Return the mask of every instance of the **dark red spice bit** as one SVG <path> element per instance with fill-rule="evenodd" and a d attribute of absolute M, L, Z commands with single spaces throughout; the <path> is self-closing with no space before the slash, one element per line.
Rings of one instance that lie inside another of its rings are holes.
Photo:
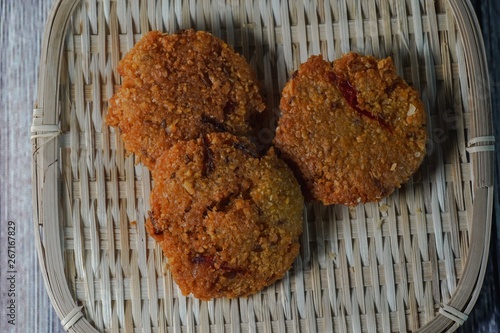
<path fill-rule="evenodd" d="M 388 196 L 391 192 L 392 194 L 392 188 L 391 188 L 384 184 L 385 183 L 376 177 L 372 176 L 371 176 L 373 183 L 373 184 L 380 192 L 381 197 L 383 197 Z"/>
<path fill-rule="evenodd" d="M 250 186 L 246 187 L 240 186 L 239 191 L 240 189 L 240 195 L 239 195 L 241 199 L 246 200 L 253 200 L 253 199 L 251 195 L 251 190 L 253 186 L 252 182 L 251 184 L 250 182 Z"/>
<path fill-rule="evenodd" d="M 201 79 L 206 86 L 210 88 L 211 86 L 212 88 L 212 82 L 208 73 L 207 74 L 206 72 L 202 74 Z"/>
<path fill-rule="evenodd" d="M 185 154 L 184 156 L 184 160 L 185 164 L 188 164 L 192 162 L 193 160 L 192 156 L 188 154 Z"/>
<path fill-rule="evenodd" d="M 236 271 L 231 270 L 224 272 L 223 276 L 229 279 L 231 279 L 235 278 L 238 272 Z"/>
<path fill-rule="evenodd" d="M 287 221 L 283 219 L 279 219 L 276 224 L 279 226 L 281 226 L 285 225 Z"/>
<path fill-rule="evenodd" d="M 242 268 L 236 267 L 231 267 L 226 263 L 222 263 L 220 267 L 220 269 L 226 271 L 222 274 L 227 278 L 229 278 L 231 279 L 235 277 L 239 274 L 243 275 L 246 274 L 246 270 Z"/>
<path fill-rule="evenodd" d="M 256 205 L 257 211 L 259 217 L 263 217 L 262 216 L 264 213 L 262 209 L 259 205 Z"/>
<path fill-rule="evenodd" d="M 234 148 L 240 150 L 246 154 L 252 156 L 250 157 L 259 158 L 259 154 L 253 149 L 246 145 L 240 142 L 234 142 L 233 145 Z"/>
<path fill-rule="evenodd" d="M 212 43 L 213 53 L 216 57 L 222 56 L 221 55 L 223 50 L 222 46 L 218 43 Z"/>
<path fill-rule="evenodd" d="M 194 264 L 198 264 L 205 265 L 213 266 L 214 262 L 214 258 L 211 256 L 207 256 L 199 254 L 191 258 L 191 262 Z"/>
<path fill-rule="evenodd" d="M 400 84 L 400 82 L 398 81 L 396 81 L 389 86 L 385 88 L 385 92 L 388 96 L 392 94 Z"/>
<path fill-rule="evenodd" d="M 208 205 L 206 207 L 204 212 L 203 213 L 203 217 L 204 219 L 207 215 L 208 217 L 208 212 L 218 211 L 219 212 L 226 212 L 234 197 L 234 193 L 230 193 L 230 194 L 218 201 L 213 201 Z"/>
<path fill-rule="evenodd" d="M 242 274 L 242 275 L 246 274 L 247 270 L 237 267 L 232 267 L 228 265 L 229 264 L 225 262 L 220 265 L 219 269 L 223 271 L 223 276 L 230 279 L 235 278 L 237 274 Z M 214 268 L 215 263 L 215 259 L 213 256 L 209 256 L 198 254 L 191 258 L 191 263 L 198 265 L 210 266 L 210 267 Z"/>
<path fill-rule="evenodd" d="M 214 127 L 215 130 L 219 132 L 227 132 L 228 130 L 226 126 L 221 122 L 212 117 L 206 115 L 202 115 L 201 118 L 201 122 L 205 124 L 208 124 Z"/>
<path fill-rule="evenodd" d="M 330 82 L 337 86 L 343 96 L 351 107 L 352 107 L 358 111 L 357 102 L 357 93 L 355 89 L 347 79 L 341 78 L 333 72 L 327 72 L 327 76 Z"/>
<path fill-rule="evenodd" d="M 236 109 L 237 105 L 236 103 L 230 100 L 228 100 L 223 109 L 224 114 L 228 114 L 232 113 Z"/>
<path fill-rule="evenodd" d="M 230 204 L 232 200 L 233 195 L 231 194 L 219 201 L 216 206 L 217 210 L 225 212 Z"/>
<path fill-rule="evenodd" d="M 213 152 L 210 147 L 210 143 L 207 137 L 205 135 L 202 140 L 203 144 L 203 166 L 202 175 L 205 177 L 211 174 L 215 169 L 214 153 Z"/>
<path fill-rule="evenodd" d="M 282 238 L 280 234 L 278 234 L 274 237 L 273 238 L 270 243 L 271 246 L 275 246 L 280 242 Z"/>
<path fill-rule="evenodd" d="M 251 193 L 251 189 L 254 185 L 248 180 L 239 185 L 238 191 L 235 193 L 231 192 L 217 201 L 213 201 L 208 205 L 207 205 L 203 214 L 203 218 L 207 216 L 209 211 L 227 212 L 230 208 L 232 202 L 237 198 L 245 200 L 252 200 Z"/>
<path fill-rule="evenodd" d="M 189 29 L 179 29 L 174 33 L 180 35 L 189 34 Z"/>
<path fill-rule="evenodd" d="M 147 149 L 142 148 L 140 151 L 141 151 L 141 154 L 142 156 L 147 158 L 148 156 L 149 158 L 149 154 L 147 150 Z"/>
<path fill-rule="evenodd" d="M 262 252 L 263 250 L 262 246 L 259 244 L 254 244 L 252 247 L 252 251 L 255 252 Z"/>
<path fill-rule="evenodd" d="M 155 235 L 159 235 L 163 234 L 163 229 L 162 231 L 160 227 L 159 229 L 156 219 L 154 217 L 153 213 L 150 211 L 149 211 L 148 215 L 152 226 L 153 226 L 154 232 Z"/>
<path fill-rule="evenodd" d="M 222 70 L 227 76 L 231 76 L 232 71 L 230 66 L 229 68 L 228 65 L 225 64 L 222 65 Z"/>
<path fill-rule="evenodd" d="M 373 114 L 366 110 L 361 109 L 358 105 L 357 100 L 357 92 L 356 90 L 347 79 L 341 78 L 333 72 L 328 72 L 327 77 L 331 83 L 335 84 L 349 105 L 359 114 L 375 121 L 379 123 L 383 127 L 392 132 L 391 128 L 387 122 L 379 116 Z"/>

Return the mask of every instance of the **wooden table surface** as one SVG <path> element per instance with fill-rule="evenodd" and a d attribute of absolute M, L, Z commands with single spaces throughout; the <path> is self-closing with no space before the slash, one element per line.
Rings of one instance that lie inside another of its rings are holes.
<path fill-rule="evenodd" d="M 34 228 L 32 219 L 31 188 L 31 147 L 29 133 L 37 83 L 39 58 L 44 25 L 53 0 L 0 0 L 0 163 L 1 167 L 0 180 L 0 292 L 0 332 L 64 332 L 48 298 L 40 272 L 34 242 Z M 493 229 L 488 269 L 481 295 L 467 322 L 457 332 L 500 332 L 500 215 L 497 176 L 495 190 L 495 205 Z M 500 16 L 500 1 L 494 0 L 474 1 L 484 34 L 491 75 L 495 130 L 497 139 L 500 126 L 500 61 L 497 56 L 500 49 L 500 29 L 497 21 Z M 10 227 L 15 226 L 15 248 L 11 248 L 10 254 L 15 253 L 15 274 L 9 273 L 7 235 L 10 220 Z M 8 294 L 15 291 L 15 326 L 9 322 L 8 300 L 12 299 Z M 500 156 L 497 142 L 496 156 Z M 498 162 L 495 170 L 499 169 Z"/>

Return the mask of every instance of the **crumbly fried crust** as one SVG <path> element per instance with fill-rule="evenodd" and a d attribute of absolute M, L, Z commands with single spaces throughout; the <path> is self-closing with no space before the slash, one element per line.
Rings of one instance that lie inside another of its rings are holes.
<path fill-rule="evenodd" d="M 144 164 L 152 169 L 159 155 L 179 140 L 191 140 L 205 133 L 227 131 L 237 135 L 248 135 L 251 131 L 250 121 L 254 114 L 262 112 L 265 108 L 254 73 L 244 58 L 238 54 L 223 41 L 206 32 L 190 30 L 186 30 L 175 34 L 163 34 L 158 31 L 149 32 L 133 47 L 119 63 L 118 70 L 123 78 L 122 86 L 110 100 L 107 121 L 109 125 L 119 128 L 127 151 L 135 154 Z"/>
<path fill-rule="evenodd" d="M 292 172 L 285 163 L 277 157 L 272 149 L 260 158 L 249 141 L 226 133 L 212 133 L 197 139 L 176 144 L 159 158 L 153 173 L 155 184 L 151 197 L 151 210 L 146 225 L 149 234 L 159 242 L 169 261 L 170 269 L 176 282 L 184 294 L 192 293 L 196 297 L 203 300 L 220 297 L 237 297 L 250 295 L 281 278 L 291 266 L 299 250 L 298 238 L 302 230 L 302 218 L 303 198 L 298 184 Z"/>
<path fill-rule="evenodd" d="M 310 199 L 319 200 L 326 204 L 337 204 L 354 205 L 360 202 L 377 201 L 393 192 L 416 171 L 424 158 L 427 135 L 425 110 L 416 90 L 412 88 L 398 75 L 390 58 L 378 60 L 373 57 L 350 53 L 331 63 L 323 60 L 321 56 L 314 56 L 301 66 L 284 88 L 280 105 L 281 113 L 274 143 L 283 156 L 296 169 L 297 177 L 302 180 L 306 196 Z"/>

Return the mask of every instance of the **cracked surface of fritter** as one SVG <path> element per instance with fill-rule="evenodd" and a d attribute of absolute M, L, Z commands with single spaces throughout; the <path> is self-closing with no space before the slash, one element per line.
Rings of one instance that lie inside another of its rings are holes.
<path fill-rule="evenodd" d="M 117 70 L 122 77 L 122 85 L 114 96 L 110 99 L 107 117 L 107 123 L 120 131 L 126 150 L 130 153 L 135 153 L 137 158 L 151 169 L 161 153 L 180 140 L 189 140 L 210 132 L 228 132 L 238 135 L 249 135 L 252 131 L 251 122 L 253 117 L 265 108 L 254 73 L 246 60 L 223 41 L 206 32 L 190 30 L 185 30 L 175 34 L 164 34 L 158 31 L 153 31 L 144 35 L 119 63 Z"/>
<path fill-rule="evenodd" d="M 283 89 L 280 105 L 281 113 L 274 142 L 284 158 L 292 167 L 301 181 L 306 198 L 329 204 L 355 205 L 359 203 L 378 201 L 391 193 L 414 174 L 424 158 L 427 135 L 425 110 L 416 90 L 411 87 L 398 75 L 390 58 L 379 60 L 373 57 L 350 53 L 332 62 L 324 61 L 321 56 L 313 56 L 298 69 Z"/>
<path fill-rule="evenodd" d="M 276 156 L 272 147 L 264 156 L 259 156 L 250 142 L 227 133 L 212 133 L 191 141 L 177 143 L 160 157 L 153 172 L 155 183 L 151 196 L 151 209 L 146 225 L 148 232 L 161 246 L 167 258 L 174 279 L 184 294 L 191 294 L 202 300 L 221 297 L 238 297 L 251 295 L 281 278 L 291 266 L 299 251 L 298 239 L 302 229 L 303 198 L 298 183 L 289 167 Z"/>

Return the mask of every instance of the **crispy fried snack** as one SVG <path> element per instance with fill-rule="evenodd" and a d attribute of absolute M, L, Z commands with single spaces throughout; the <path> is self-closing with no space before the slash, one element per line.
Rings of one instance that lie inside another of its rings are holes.
<path fill-rule="evenodd" d="M 238 135 L 246 135 L 252 132 L 251 118 L 265 108 L 254 73 L 246 60 L 223 41 L 206 32 L 190 30 L 186 30 L 175 34 L 166 34 L 156 31 L 149 32 L 133 47 L 119 63 L 118 70 L 123 78 L 122 86 L 110 100 L 107 123 L 118 128 L 121 133 L 127 151 L 133 153 L 150 169 L 154 168 L 155 161 L 163 152 L 179 140 L 190 140 L 198 137 L 202 134 L 225 131 Z"/>
<path fill-rule="evenodd" d="M 191 294 L 202 300 L 221 297 L 238 297 L 252 294 L 280 279 L 291 266 L 299 251 L 298 238 L 302 230 L 303 198 L 299 186 L 292 172 L 285 163 L 276 156 L 272 147 L 265 156 L 258 156 L 250 141 L 225 133 L 212 133 L 191 141 L 177 143 L 159 158 L 153 173 L 155 184 L 151 196 L 151 212 L 146 224 L 147 231 L 161 246 L 169 261 L 170 269 L 176 282 L 184 294 Z"/>
<path fill-rule="evenodd" d="M 314 56 L 301 66 L 284 88 L 280 105 L 282 114 L 279 120 L 274 143 L 281 152 L 283 158 L 290 163 L 303 183 L 306 197 L 328 204 L 354 205 L 360 202 L 377 201 L 390 194 L 411 176 L 419 167 L 425 155 L 425 146 L 427 137 L 425 110 L 416 90 L 412 88 L 398 75 L 390 58 L 378 60 L 373 57 L 350 53 L 331 63 L 323 60 L 321 56 Z"/>

